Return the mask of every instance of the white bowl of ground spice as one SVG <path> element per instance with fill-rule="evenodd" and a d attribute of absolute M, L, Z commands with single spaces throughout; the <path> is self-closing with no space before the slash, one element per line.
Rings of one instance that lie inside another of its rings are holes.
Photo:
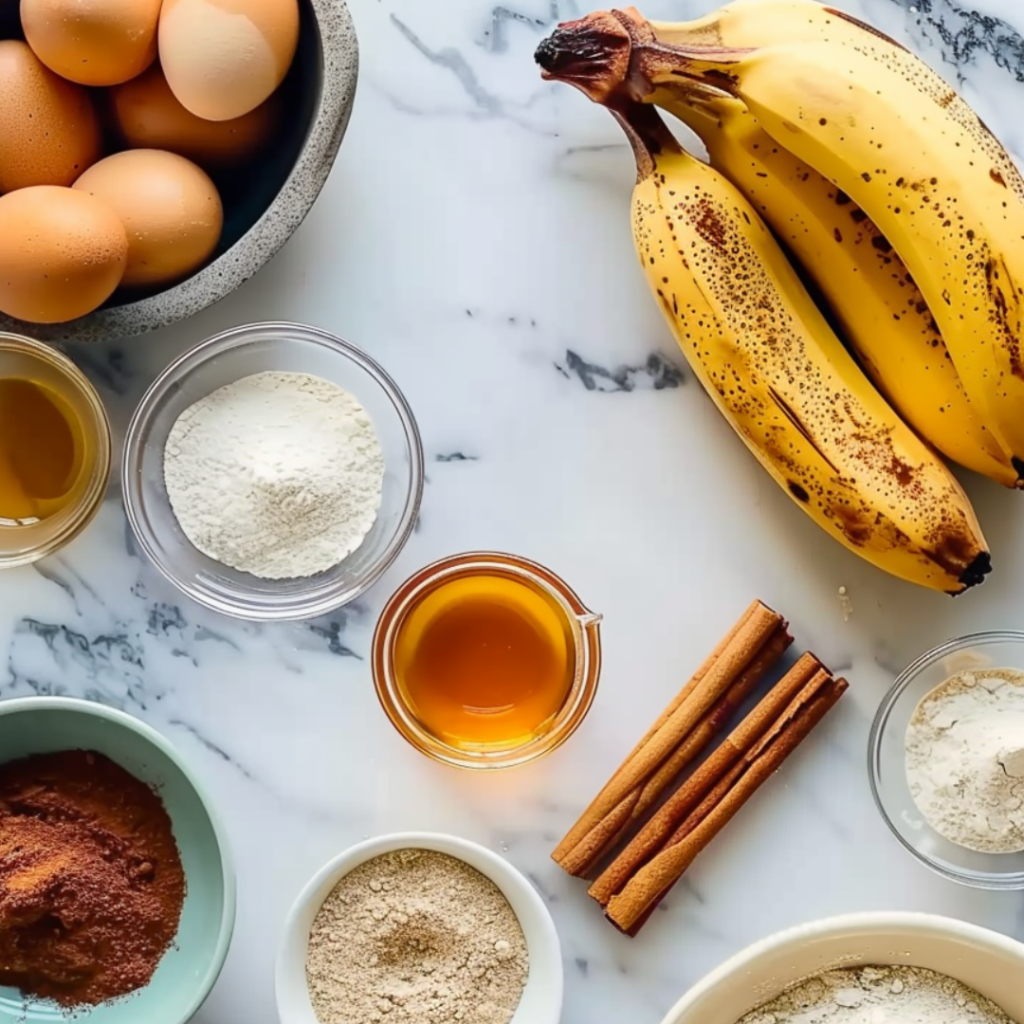
<path fill-rule="evenodd" d="M 505 860 L 481 846 L 450 835 L 401 832 L 356 845 L 323 867 L 302 891 L 288 917 L 276 967 L 276 993 L 280 1024 L 437 1024 L 457 1020 L 462 1024 L 558 1024 L 562 1008 L 563 978 L 559 940 L 547 908 L 529 881 Z"/>
<path fill-rule="evenodd" d="M 872 912 L 839 916 L 789 928 L 746 948 L 697 983 L 664 1018 L 661 1024 L 767 1024 L 778 1021 L 827 1021 L 831 1024 L 874 1024 L 878 1022 L 951 1022 L 977 1024 L 1024 1024 L 1024 944 L 989 930 L 951 918 L 908 912 Z"/>

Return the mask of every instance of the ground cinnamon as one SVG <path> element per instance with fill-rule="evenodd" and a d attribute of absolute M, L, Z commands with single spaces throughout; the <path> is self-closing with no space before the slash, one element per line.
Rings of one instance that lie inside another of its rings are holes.
<path fill-rule="evenodd" d="M 32 996 L 52 999 L 66 1007 L 93 1005 L 129 993 L 147 984 L 177 931 L 185 895 L 185 877 L 169 819 L 159 795 L 105 756 L 83 750 L 36 756 L 0 765 L 0 984 L 13 986 Z"/>

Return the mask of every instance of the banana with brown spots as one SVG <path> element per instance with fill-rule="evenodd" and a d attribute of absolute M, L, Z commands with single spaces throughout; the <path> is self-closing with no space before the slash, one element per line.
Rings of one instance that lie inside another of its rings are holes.
<path fill-rule="evenodd" d="M 1024 181 L 1014 161 L 965 100 L 933 69 L 916 55 L 869 25 L 818 0 L 736 0 L 701 18 L 690 22 L 649 22 L 653 39 L 662 44 L 698 45 L 725 48 L 749 48 L 823 41 L 863 47 L 869 41 L 876 58 L 905 77 L 913 78 L 922 96 L 941 108 L 976 139 L 986 156 L 1020 199 L 1024 202 Z M 637 25 L 644 21 L 634 7 L 624 12 Z"/>
<path fill-rule="evenodd" d="M 989 553 L 970 502 L 942 462 L 896 415 L 859 369 L 822 316 L 763 221 L 736 188 L 710 167 L 684 152 L 652 106 L 629 104 L 612 108 L 632 143 L 639 173 L 633 196 L 634 237 L 641 264 L 668 323 L 694 372 L 749 449 L 800 508 L 846 547 L 893 575 L 930 588 L 955 594 L 982 581 L 991 566 Z"/>
<path fill-rule="evenodd" d="M 689 25 L 646 22 L 634 9 L 598 13 L 563 26 L 546 42 L 554 59 L 575 65 L 592 95 L 641 97 L 662 85 L 697 80 L 741 98 L 763 128 L 782 145 L 834 183 L 867 213 L 905 262 L 935 318 L 970 401 L 1018 470 L 1024 472 L 1024 182 L 1007 153 L 967 104 L 923 61 L 878 31 L 833 8 L 804 0 L 745 0 Z"/>
<path fill-rule="evenodd" d="M 694 84 L 663 86 L 643 98 L 662 107 L 691 127 L 706 145 L 711 166 L 726 176 L 743 193 L 811 279 L 873 383 L 916 432 L 952 460 L 1009 487 L 1021 487 L 1020 474 L 970 402 L 935 321 L 906 266 L 868 216 L 839 189 L 769 136 L 741 101 L 720 91 Z"/>

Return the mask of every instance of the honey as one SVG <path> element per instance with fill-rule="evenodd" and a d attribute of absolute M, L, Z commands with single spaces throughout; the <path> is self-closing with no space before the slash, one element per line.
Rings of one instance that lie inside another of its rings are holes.
<path fill-rule="evenodd" d="M 29 524 L 41 521 L 62 510 L 72 499 L 86 460 L 85 442 L 82 424 L 63 398 L 44 384 L 18 377 L 0 377 L 0 523 Z"/>
<path fill-rule="evenodd" d="M 507 553 L 479 551 L 450 555 L 415 572 L 394 592 L 382 611 L 372 642 L 372 671 L 377 694 L 392 724 L 407 741 L 431 759 L 462 768 L 493 769 L 521 766 L 546 755 L 570 738 L 586 716 L 597 692 L 601 664 L 600 615 L 590 611 L 564 581 L 540 564 Z"/>
<path fill-rule="evenodd" d="M 521 745 L 541 733 L 564 706 L 575 676 L 575 641 L 567 612 L 552 596 L 530 582 L 489 572 L 453 578 L 428 591 L 409 609 L 396 634 L 394 652 L 395 679 L 409 711 L 429 733 L 441 741 L 455 747 L 475 749 Z"/>

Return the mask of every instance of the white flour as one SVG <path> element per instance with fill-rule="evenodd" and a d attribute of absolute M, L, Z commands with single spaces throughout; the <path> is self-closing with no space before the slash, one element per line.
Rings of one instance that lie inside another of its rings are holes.
<path fill-rule="evenodd" d="M 1024 673 L 1012 670 L 987 669 L 961 672 L 940 685 L 922 700 L 911 720 L 906 735 L 906 771 L 910 791 L 921 813 L 936 831 L 950 841 L 971 850 L 993 853 L 1024 851 Z"/>
<path fill-rule="evenodd" d="M 973 990 L 950 978 L 925 969 L 897 966 L 844 969 L 825 972 L 788 989 L 776 999 L 744 1016 L 738 1024 L 1014 1024 L 997 1006 Z"/>
<path fill-rule="evenodd" d="M 354 397 L 333 383 L 305 374 L 264 371 L 212 392 L 182 413 L 170 433 L 164 452 L 164 478 L 171 506 L 185 535 L 201 552 L 223 564 L 265 579 L 304 578 L 333 567 L 360 545 L 374 523 L 381 502 L 384 466 L 380 443 L 369 415 Z"/>

